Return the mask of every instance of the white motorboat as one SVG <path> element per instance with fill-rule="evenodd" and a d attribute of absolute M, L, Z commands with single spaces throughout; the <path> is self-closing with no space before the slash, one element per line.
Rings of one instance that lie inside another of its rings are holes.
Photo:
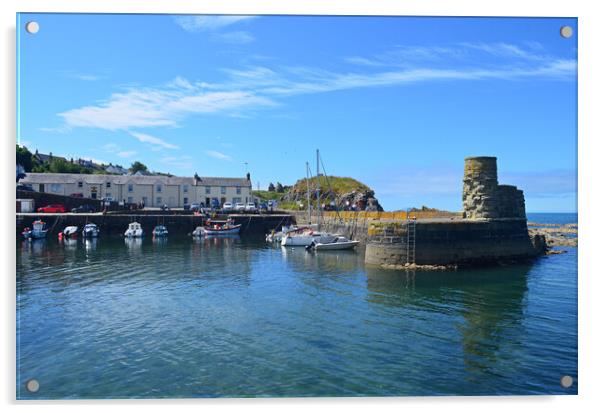
<path fill-rule="evenodd" d="M 138 222 L 133 222 L 131 223 L 130 223 L 127 230 L 125 231 L 124 236 L 128 238 L 140 238 L 144 236 L 144 232 L 141 226 Z"/>
<path fill-rule="evenodd" d="M 271 233 L 266 236 L 266 242 L 275 243 L 281 243 L 283 236 L 288 233 L 293 231 L 297 231 L 299 228 L 295 226 L 291 225 L 289 226 L 282 226 L 282 227 L 281 231 L 277 231 L 273 230 Z"/>
<path fill-rule="evenodd" d="M 316 251 L 327 250 L 343 250 L 352 249 L 356 247 L 359 243 L 359 241 L 349 240 L 348 238 L 340 236 L 336 236 L 332 242 L 315 242 L 306 247 L 308 249 L 315 249 Z"/>
<path fill-rule="evenodd" d="M 286 234 L 282 237 L 281 246 L 308 246 L 314 243 L 325 243 L 332 242 L 336 236 L 328 233 L 313 230 L 309 228 L 304 228 L 306 229 L 290 232 Z"/>
<path fill-rule="evenodd" d="M 78 228 L 77 226 L 66 226 L 62 232 L 63 237 L 66 238 L 74 238 L 77 236 Z"/>
<path fill-rule="evenodd" d="M 99 236 L 100 230 L 96 224 L 92 223 L 87 223 L 84 227 L 82 231 L 82 234 L 84 238 L 95 238 Z"/>
<path fill-rule="evenodd" d="M 41 239 L 46 237 L 48 230 L 45 222 L 38 219 L 32 223 L 32 228 L 26 227 L 22 233 L 23 237 L 27 239 Z"/>
<path fill-rule="evenodd" d="M 152 234 L 153 234 L 154 237 L 164 237 L 168 236 L 168 231 L 166 227 L 162 225 L 157 225 L 153 230 Z"/>

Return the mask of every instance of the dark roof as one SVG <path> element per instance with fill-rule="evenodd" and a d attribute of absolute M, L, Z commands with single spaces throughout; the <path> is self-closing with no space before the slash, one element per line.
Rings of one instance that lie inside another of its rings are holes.
<path fill-rule="evenodd" d="M 159 175 L 140 176 L 132 175 L 112 175 L 90 174 L 50 173 L 27 173 L 27 176 L 20 181 L 24 183 L 76 183 L 80 181 L 93 184 L 99 184 L 107 182 L 118 184 L 134 184 L 151 185 L 155 184 L 176 185 L 182 185 L 187 184 L 193 186 L 196 180 L 192 177 L 171 177 Z M 199 177 L 198 186 L 239 186 L 243 187 L 250 186 L 251 182 L 244 177 L 240 178 L 218 177 Z"/>

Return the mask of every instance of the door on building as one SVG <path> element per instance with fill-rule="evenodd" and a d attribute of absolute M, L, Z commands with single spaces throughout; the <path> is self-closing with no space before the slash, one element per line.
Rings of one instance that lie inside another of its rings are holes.
<path fill-rule="evenodd" d="M 226 198 L 225 197 L 221 197 L 220 202 L 221 205 L 224 206 L 222 205 L 226 202 Z"/>
<path fill-rule="evenodd" d="M 97 189 L 96 187 L 92 187 L 91 190 L 91 198 L 93 199 L 97 199 Z"/>
<path fill-rule="evenodd" d="M 206 199 L 205 197 L 205 207 L 209 208 L 210 206 L 211 208 L 211 199 L 207 197 Z"/>
<path fill-rule="evenodd" d="M 45 192 L 45 185 L 43 184 L 39 184 L 39 192 L 43 192 L 41 193 Z"/>

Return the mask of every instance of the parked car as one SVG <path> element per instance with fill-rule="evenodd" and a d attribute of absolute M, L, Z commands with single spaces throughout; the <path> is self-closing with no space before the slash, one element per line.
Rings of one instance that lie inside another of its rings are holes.
<path fill-rule="evenodd" d="M 83 204 L 85 205 L 81 205 L 72 209 L 71 210 L 72 213 L 91 213 L 96 212 L 96 209 L 92 206 L 88 204 Z"/>
<path fill-rule="evenodd" d="M 34 191 L 33 186 L 30 184 L 18 184 L 16 189 L 18 190 L 27 191 Z"/>
<path fill-rule="evenodd" d="M 237 211 L 245 211 L 245 205 L 246 204 L 238 202 L 240 203 L 236 203 L 234 209 Z"/>
<path fill-rule="evenodd" d="M 112 197 L 105 197 L 101 199 L 101 201 L 106 202 L 113 202 L 116 200 Z"/>
<path fill-rule="evenodd" d="M 257 212 L 257 209 L 255 204 L 251 202 L 250 202 L 246 204 L 245 209 L 246 212 L 250 212 L 252 213 Z"/>
<path fill-rule="evenodd" d="M 161 206 L 161 210 L 164 211 L 170 211 L 170 209 L 168 205 L 166 204 L 165 204 Z"/>
<path fill-rule="evenodd" d="M 201 208 L 201 204 L 199 203 L 192 203 L 190 206 L 190 211 L 195 212 L 199 212 Z"/>
<path fill-rule="evenodd" d="M 233 206 L 231 202 L 225 202 L 222 207 L 223 211 L 231 211 L 233 210 Z"/>
<path fill-rule="evenodd" d="M 214 209 L 212 210 L 218 209 L 220 208 L 220 204 L 218 199 L 216 198 L 212 198 L 211 200 L 210 209 Z"/>
<path fill-rule="evenodd" d="M 65 213 L 66 209 L 64 205 L 60 204 L 51 204 L 37 209 L 37 212 L 48 213 Z"/>
<path fill-rule="evenodd" d="M 73 193 L 69 195 L 71 196 L 69 197 L 83 198 L 83 196 L 84 198 L 83 193 Z"/>
<path fill-rule="evenodd" d="M 267 203 L 263 202 L 261 204 L 260 202 L 258 209 L 262 212 L 267 212 L 269 208 Z"/>

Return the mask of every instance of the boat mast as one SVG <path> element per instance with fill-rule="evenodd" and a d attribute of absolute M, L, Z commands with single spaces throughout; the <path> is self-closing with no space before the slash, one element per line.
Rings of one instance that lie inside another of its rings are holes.
<path fill-rule="evenodd" d="M 320 164 L 319 149 L 317 149 L 316 152 L 317 170 L 316 174 L 317 180 L 316 188 L 317 188 L 317 223 L 318 231 L 320 228 L 321 209 L 320 200 Z"/>
<path fill-rule="evenodd" d="M 308 218 L 308 224 L 311 224 L 311 215 L 310 190 L 310 186 L 309 177 L 310 179 L 309 172 L 309 162 L 306 162 L 306 169 L 307 189 L 307 198 Z"/>

